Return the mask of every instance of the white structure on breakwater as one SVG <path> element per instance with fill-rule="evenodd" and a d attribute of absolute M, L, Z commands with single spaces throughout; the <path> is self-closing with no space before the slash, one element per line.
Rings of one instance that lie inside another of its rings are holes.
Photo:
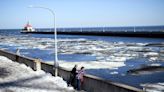
<path fill-rule="evenodd" d="M 36 30 L 29 24 L 29 23 L 28 21 L 27 23 L 24 27 L 23 32 L 32 32 Z"/>

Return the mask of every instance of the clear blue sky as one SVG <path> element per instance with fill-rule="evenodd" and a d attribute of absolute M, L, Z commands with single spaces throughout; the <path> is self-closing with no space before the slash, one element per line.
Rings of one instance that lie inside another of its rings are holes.
<path fill-rule="evenodd" d="M 29 5 L 40 6 L 42 6 L 50 8 L 55 11 L 56 17 L 56 23 L 57 27 L 93 27 L 102 26 L 100 27 L 107 26 L 140 26 L 145 25 L 143 26 L 150 25 L 164 25 L 164 0 L 1 0 L 0 5 L 0 29 L 7 28 L 21 28 L 27 23 L 28 19 L 32 25 L 36 28 L 42 27 L 43 28 L 48 27 L 53 27 L 53 17 L 50 13 L 49 11 L 41 9 L 35 8 L 28 8 Z"/>

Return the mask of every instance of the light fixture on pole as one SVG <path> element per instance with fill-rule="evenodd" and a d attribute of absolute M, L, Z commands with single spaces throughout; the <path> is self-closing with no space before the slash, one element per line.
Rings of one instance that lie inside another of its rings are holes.
<path fill-rule="evenodd" d="M 49 11 L 50 11 L 54 18 L 54 37 L 55 49 L 54 48 L 55 56 L 54 66 L 55 68 L 55 76 L 57 76 L 58 72 L 58 68 L 59 64 L 58 63 L 58 59 L 57 46 L 57 33 L 55 19 L 55 14 L 53 10 L 49 8 L 40 6 L 34 6 L 30 5 L 29 8 L 40 8 L 45 9 Z"/>

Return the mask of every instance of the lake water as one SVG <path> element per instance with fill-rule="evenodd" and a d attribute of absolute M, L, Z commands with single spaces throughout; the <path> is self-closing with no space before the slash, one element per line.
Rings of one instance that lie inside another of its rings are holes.
<path fill-rule="evenodd" d="M 164 71 L 141 74 L 136 75 L 127 73 L 128 70 L 138 68 L 145 66 L 164 66 L 164 38 L 146 38 L 126 37 L 104 36 L 99 36 L 65 35 L 58 35 L 58 51 L 59 65 L 71 69 L 75 64 L 79 64 L 79 68 L 83 65 L 86 69 L 86 73 L 98 76 L 112 81 L 119 82 L 141 88 L 141 84 L 150 83 L 164 83 Z M 34 34 L 21 34 L 19 30 L 15 29 L 11 30 L 0 30 L 0 48 L 3 49 L 14 52 L 15 52 L 18 47 L 22 56 L 23 55 L 35 58 L 39 58 L 45 62 L 54 63 L 54 35 Z"/>

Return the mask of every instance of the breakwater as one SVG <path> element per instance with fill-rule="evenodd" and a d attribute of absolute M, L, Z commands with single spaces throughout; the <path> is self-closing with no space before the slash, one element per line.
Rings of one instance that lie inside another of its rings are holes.
<path fill-rule="evenodd" d="M 71 35 L 87 35 L 91 36 L 89 35 L 98 36 L 120 36 L 125 37 L 123 36 L 128 37 L 142 37 L 159 38 L 163 38 L 164 36 L 164 26 L 132 26 L 126 27 L 127 26 L 123 27 L 90 27 L 74 28 L 58 28 L 56 29 L 58 34 Z M 20 33 L 24 33 L 41 34 L 54 34 L 53 30 L 55 29 L 51 28 L 39 28 L 34 32 L 22 32 Z"/>
<path fill-rule="evenodd" d="M 80 31 L 82 32 L 78 31 L 57 31 L 57 34 L 72 35 L 87 35 L 102 36 L 118 36 L 125 37 L 123 36 L 128 37 L 144 37 L 159 38 L 164 38 L 164 32 L 119 32 L 121 31 L 117 32 L 118 31 L 114 32 L 106 31 L 108 32 L 95 31 L 97 32 L 91 31 Z M 54 32 L 48 32 L 40 31 L 36 31 L 34 32 L 22 32 L 20 33 L 24 33 L 39 34 L 54 34 Z"/>
<path fill-rule="evenodd" d="M 113 82 L 108 80 L 108 81 L 104 79 L 91 75 L 85 74 L 84 78 L 84 82 L 82 86 L 82 89 L 87 91 L 88 92 L 142 92 L 142 90 L 131 86 L 119 83 Z M 26 65 L 30 67 L 34 70 L 40 70 L 40 69 L 44 70 L 44 71 L 52 74 L 53 76 L 55 73 L 55 71 L 53 65 L 43 62 L 42 63 L 39 59 L 35 59 L 19 55 L 17 55 L 17 54 L 2 50 L 0 50 L 0 55 L 4 56 L 12 60 L 20 63 L 24 63 Z M 69 79 L 70 75 L 70 70 L 66 69 L 62 67 L 59 67 L 58 70 L 59 71 L 58 74 L 60 76 L 65 80 L 67 81 Z"/>

